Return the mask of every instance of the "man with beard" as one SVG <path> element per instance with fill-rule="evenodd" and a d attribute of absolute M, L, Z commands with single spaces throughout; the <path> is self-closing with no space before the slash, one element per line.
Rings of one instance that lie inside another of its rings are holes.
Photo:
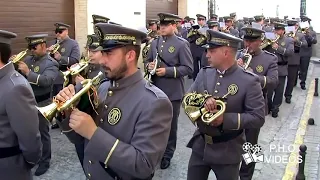
<path fill-rule="evenodd" d="M 85 113 L 76 109 L 64 112 L 65 118 L 61 121 L 59 125 L 71 142 L 77 143 L 80 135 L 85 138 L 84 164 L 86 176 L 89 179 L 93 178 L 97 180 L 114 179 L 143 179 L 150 180 L 157 164 L 161 161 L 162 156 L 165 150 L 169 136 L 172 114 L 172 106 L 168 98 L 160 89 L 146 81 L 137 66 L 140 50 L 141 41 L 146 38 L 146 33 L 136 30 L 116 25 L 100 23 L 95 25 L 95 33 L 100 41 L 100 46 L 97 50 L 102 51 L 102 56 L 100 62 L 104 69 L 109 80 L 101 82 L 98 90 L 99 100 L 98 115 Z M 73 97 L 76 93 L 73 84 L 65 88 L 56 96 L 57 100 L 63 102 Z"/>
<path fill-rule="evenodd" d="M 51 41 L 50 45 L 54 44 L 59 43 L 60 46 L 58 50 L 53 54 L 51 53 L 51 55 L 59 64 L 59 70 L 64 71 L 66 71 L 72 65 L 79 62 L 80 56 L 80 51 L 78 43 L 74 40 L 69 37 L 69 31 L 70 25 L 63 23 L 58 22 L 54 24 L 55 28 L 56 39 L 52 43 Z M 52 91 L 52 96 L 55 96 L 63 87 L 63 83 L 64 81 L 62 73 L 59 73 L 56 79 L 55 79 Z M 59 128 L 57 124 L 53 123 L 52 127 L 50 128 L 54 129 Z M 49 53 L 53 51 L 52 47 L 51 45 L 48 49 Z M 57 117 L 58 120 L 61 117 Z"/>
<path fill-rule="evenodd" d="M 54 80 L 57 76 L 59 72 L 59 66 L 57 62 L 47 54 L 46 40 L 47 34 L 38 34 L 40 35 L 29 36 L 25 38 L 28 43 L 28 49 L 32 51 L 32 55 L 25 58 L 24 62 L 19 62 L 18 67 L 19 71 L 25 76 L 31 85 L 37 102 L 38 106 L 41 107 L 48 105 L 52 102 L 51 96 L 51 92 Z M 43 174 L 48 170 L 50 166 L 51 154 L 51 141 L 49 131 L 49 123 L 39 112 L 39 128 L 41 135 L 41 139 L 43 146 L 42 157 L 39 162 L 39 166 L 35 172 L 35 176 L 39 176 Z"/>
<path fill-rule="evenodd" d="M 154 85 L 161 89 L 169 98 L 172 104 L 173 108 L 173 117 L 171 123 L 171 129 L 169 138 L 167 148 L 164 154 L 160 167 L 161 169 L 165 169 L 170 166 L 170 162 L 173 156 L 174 152 L 176 148 L 177 139 L 178 119 L 180 112 L 180 108 L 181 102 L 184 92 L 184 77 L 192 74 L 192 56 L 190 51 L 189 44 L 185 39 L 179 37 L 174 34 L 176 27 L 175 19 L 181 19 L 177 15 L 166 13 L 159 13 L 158 15 L 160 18 L 160 26 L 161 36 L 152 42 L 148 56 L 145 62 L 147 68 L 150 72 L 156 67 L 156 74 L 152 77 L 152 81 Z M 158 62 L 156 66 L 156 61 Z"/>
<path fill-rule="evenodd" d="M 1 134 L 0 139 L 0 175 L 1 179 L 9 180 L 33 180 L 31 170 L 41 158 L 41 153 L 42 145 L 40 137 L 39 126 L 38 111 L 36 108 L 36 101 L 32 91 L 32 89 L 27 80 L 15 70 L 12 61 L 8 61 L 11 55 L 11 40 L 17 36 L 17 35 L 11 32 L 0 30 L 0 85 L 1 89 L 0 94 L 0 110 L 1 114 L 0 129 Z"/>

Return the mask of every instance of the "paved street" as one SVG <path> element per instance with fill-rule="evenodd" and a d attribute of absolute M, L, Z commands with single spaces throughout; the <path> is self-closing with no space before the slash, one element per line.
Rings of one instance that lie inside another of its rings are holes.
<path fill-rule="evenodd" d="M 271 116 L 267 116 L 265 124 L 261 130 L 259 142 L 264 151 L 264 155 L 280 155 L 288 156 L 290 152 L 270 152 L 269 149 L 270 144 L 288 146 L 294 142 L 301 117 L 305 108 L 305 103 L 308 90 L 302 91 L 299 86 L 294 89 L 294 93 L 291 104 L 282 103 L 280 114 L 278 118 L 272 118 Z M 68 142 L 67 138 L 57 130 L 51 130 L 52 140 L 52 160 L 50 170 L 43 176 L 35 178 L 35 180 L 80 180 L 85 179 L 80 165 L 74 149 L 74 146 Z M 164 171 L 162 170 L 157 170 L 154 180 L 186 180 L 188 162 L 191 150 L 185 147 L 188 141 L 192 135 L 195 129 L 182 110 L 179 121 L 179 132 L 177 149 L 170 168 Z M 319 168 L 319 153 L 320 127 L 316 124 L 320 124 L 319 112 L 317 106 L 313 106 L 311 109 L 311 116 L 315 117 L 316 126 L 307 127 L 307 131 L 305 141 L 308 147 L 307 166 L 307 170 L 306 172 L 310 178 L 317 179 Z M 254 179 L 259 180 L 281 180 L 286 168 L 286 164 L 280 163 L 257 163 Z M 310 65 L 307 85 L 310 84 L 311 77 L 320 77 L 320 65 L 314 65 L 310 63 Z M 318 105 L 320 101 L 317 97 L 312 104 Z M 209 179 L 215 179 L 212 172 Z M 190 85 L 191 81 L 187 81 L 188 86 Z"/>

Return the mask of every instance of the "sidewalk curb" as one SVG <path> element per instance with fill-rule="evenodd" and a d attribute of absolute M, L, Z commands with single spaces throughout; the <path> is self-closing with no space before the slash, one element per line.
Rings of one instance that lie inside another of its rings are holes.
<path fill-rule="evenodd" d="M 308 92 L 305 103 L 303 113 L 301 117 L 300 121 L 296 135 L 294 142 L 294 144 L 297 148 L 295 149 L 299 149 L 299 147 L 304 141 L 304 137 L 306 132 L 308 117 L 309 119 L 311 108 L 311 106 L 313 102 L 314 94 L 315 82 L 312 80 L 309 86 Z M 297 171 L 298 163 L 294 162 L 289 162 L 286 167 L 284 175 L 282 178 L 282 180 L 294 180 Z M 295 159 L 298 157 L 298 153 L 300 152 L 292 152 L 290 155 L 289 159 Z"/>

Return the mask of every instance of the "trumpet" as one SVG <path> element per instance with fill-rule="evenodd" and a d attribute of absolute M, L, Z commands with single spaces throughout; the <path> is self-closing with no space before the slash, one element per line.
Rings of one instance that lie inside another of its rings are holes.
<path fill-rule="evenodd" d="M 248 53 L 249 49 L 248 47 L 243 54 L 242 61 L 243 59 L 243 67 L 246 71 L 249 66 L 252 59 L 252 55 Z"/>
<path fill-rule="evenodd" d="M 48 49 L 53 49 L 48 52 L 51 54 L 55 54 L 58 50 L 60 47 L 60 42 L 62 41 L 58 41 L 57 43 L 49 47 Z"/>
<path fill-rule="evenodd" d="M 88 67 L 89 63 L 89 59 L 85 58 L 82 58 L 79 62 L 79 63 L 74 66 L 73 66 L 69 69 L 67 71 L 61 72 L 63 74 L 64 82 L 63 87 L 67 86 L 69 82 L 69 78 L 70 76 L 74 76 L 77 75 Z"/>
<path fill-rule="evenodd" d="M 53 102 L 50 104 L 44 107 L 36 107 L 41 114 L 50 122 L 52 121 L 52 120 L 58 112 L 62 112 L 67 109 L 72 108 L 74 108 L 75 103 L 78 102 L 85 93 L 88 93 L 90 89 L 94 90 L 95 92 L 95 88 L 94 86 L 98 85 L 100 82 L 100 77 L 104 74 L 100 71 L 97 76 L 92 79 L 86 79 L 81 82 L 82 88 L 70 99 L 65 102 L 61 102 L 54 98 Z M 98 103 L 97 96 L 96 96 L 94 105 L 96 105 L 93 107 L 95 110 Z"/>
<path fill-rule="evenodd" d="M 277 42 L 279 40 L 280 36 L 281 35 L 276 34 L 276 38 L 273 40 L 267 39 L 265 38 L 261 44 L 260 47 L 260 49 L 264 49 L 270 45 Z"/>
<path fill-rule="evenodd" d="M 226 98 L 229 93 L 223 96 L 222 98 L 216 97 L 215 98 L 217 105 L 217 107 L 219 111 L 215 113 L 211 113 L 206 110 L 203 106 L 208 97 L 212 97 L 211 95 L 207 94 L 199 94 L 194 92 L 192 93 L 187 93 L 184 97 L 182 102 L 182 106 L 187 116 L 188 116 L 192 123 L 194 123 L 200 118 L 204 123 L 208 125 L 214 121 L 218 117 L 224 113 L 226 109 Z"/>
<path fill-rule="evenodd" d="M 27 54 L 28 50 L 29 49 L 27 49 L 22 51 L 16 55 L 11 56 L 10 58 L 13 63 L 16 63 L 20 61 L 20 59 L 21 61 L 23 57 Z"/>

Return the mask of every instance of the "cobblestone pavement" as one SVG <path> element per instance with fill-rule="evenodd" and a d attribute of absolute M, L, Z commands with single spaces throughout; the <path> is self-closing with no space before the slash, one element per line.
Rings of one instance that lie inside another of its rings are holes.
<path fill-rule="evenodd" d="M 278 118 L 272 118 L 271 116 L 267 116 L 265 124 L 261 130 L 259 139 L 259 143 L 262 147 L 266 156 L 271 155 L 281 155 L 288 156 L 289 152 L 270 152 L 269 148 L 270 144 L 287 146 L 293 142 L 304 106 L 307 93 L 307 91 L 302 91 L 298 85 L 294 90 L 294 93 L 291 104 L 282 103 L 280 114 Z M 74 149 L 74 146 L 68 142 L 67 138 L 57 130 L 51 130 L 52 142 L 52 157 L 51 166 L 49 170 L 45 175 L 35 178 L 35 180 L 80 180 L 85 179 L 80 165 Z M 186 180 L 188 162 L 191 151 L 185 147 L 188 141 L 192 135 L 195 129 L 188 119 L 182 110 L 179 120 L 179 129 L 177 149 L 169 169 L 165 170 L 157 170 L 155 175 L 154 180 Z M 256 180 L 280 180 L 283 175 L 287 164 L 269 163 L 257 163 L 254 178 Z M 306 140 L 308 135 L 311 137 L 317 136 L 318 140 L 316 139 L 309 138 L 307 163 L 313 161 L 310 164 L 308 171 L 310 177 L 314 177 L 315 172 L 318 172 L 317 161 L 314 157 L 319 158 L 319 151 L 316 151 L 319 143 L 320 135 L 319 126 L 313 126 L 308 129 Z M 310 64 L 309 73 L 308 77 L 310 77 L 314 68 L 314 64 Z M 211 173 L 209 179 L 211 180 L 215 179 L 214 173 Z M 307 86 L 309 85 L 312 78 L 308 78 Z M 191 84 L 191 80 L 187 80 L 187 86 Z M 317 72 L 320 72 L 320 68 L 317 67 Z M 320 120 L 316 120 L 316 123 L 320 123 Z M 313 154 L 310 149 L 315 150 Z M 313 143 L 314 147 L 309 144 Z"/>

